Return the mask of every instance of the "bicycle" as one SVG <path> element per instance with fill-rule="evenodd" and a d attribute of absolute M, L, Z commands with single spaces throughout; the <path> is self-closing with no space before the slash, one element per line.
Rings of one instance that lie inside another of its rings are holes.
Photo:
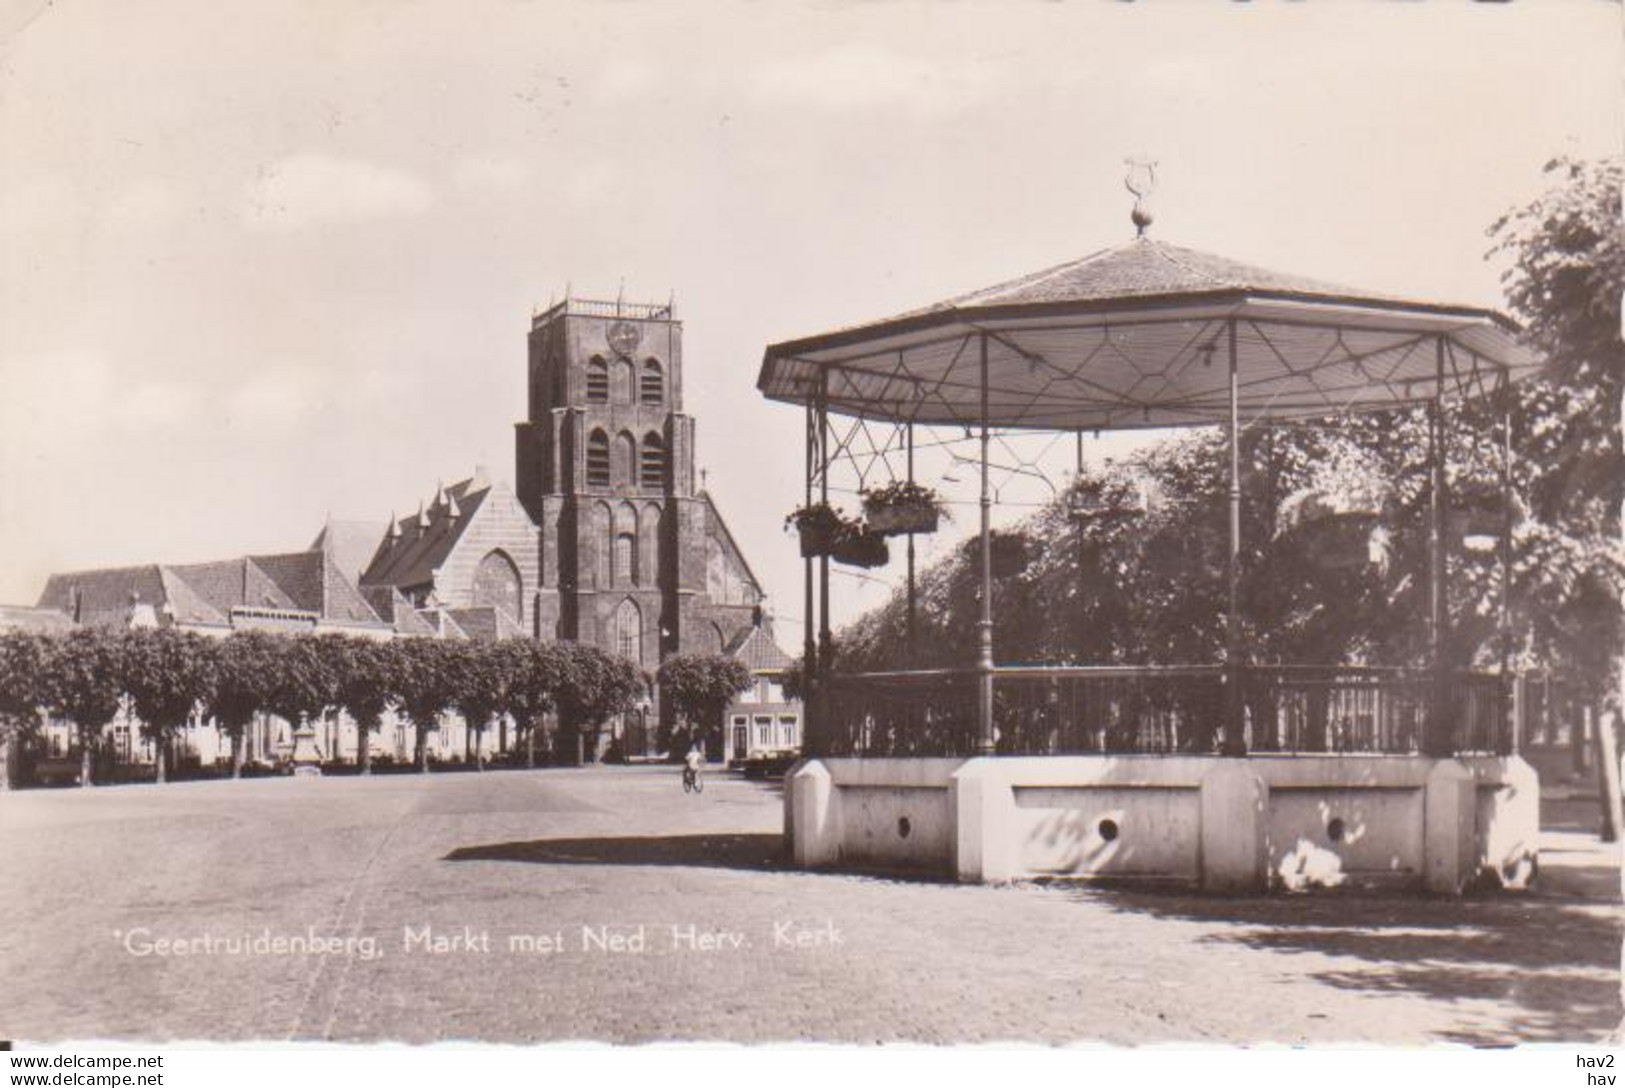
<path fill-rule="evenodd" d="M 704 791 L 703 778 L 698 769 L 685 766 L 682 775 L 684 793 L 699 793 Z"/>

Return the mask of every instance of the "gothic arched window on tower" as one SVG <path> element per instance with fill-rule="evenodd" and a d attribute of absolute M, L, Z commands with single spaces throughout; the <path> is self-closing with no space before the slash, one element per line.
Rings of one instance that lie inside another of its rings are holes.
<path fill-rule="evenodd" d="M 658 434 L 651 432 L 645 436 L 642 449 L 640 467 L 640 486 L 647 490 L 662 490 L 665 485 L 668 461 L 666 449 L 662 439 Z"/>
<path fill-rule="evenodd" d="M 628 432 L 623 431 L 616 437 L 614 476 L 616 482 L 636 486 L 638 478 L 638 455 L 636 439 Z"/>
<path fill-rule="evenodd" d="M 623 356 L 617 358 L 614 365 L 614 381 L 612 389 L 612 399 L 617 403 L 626 403 L 631 404 L 636 402 L 637 392 L 635 366 L 632 360 Z"/>
<path fill-rule="evenodd" d="M 638 666 L 643 665 L 642 643 L 643 629 L 641 612 L 635 602 L 629 598 L 622 601 L 615 613 L 612 627 L 614 652 Z"/>
<path fill-rule="evenodd" d="M 595 429 L 589 437 L 586 454 L 586 482 L 589 487 L 609 487 L 611 480 L 610 449 L 608 436 L 600 429 Z"/>
<path fill-rule="evenodd" d="M 589 403 L 607 403 L 609 399 L 609 374 L 607 362 L 600 356 L 593 356 L 589 361 L 586 371 L 586 379 L 587 399 Z"/>
<path fill-rule="evenodd" d="M 640 401 L 645 404 L 661 404 L 664 399 L 664 384 L 663 371 L 659 361 L 648 357 L 643 364 L 640 387 Z"/>
<path fill-rule="evenodd" d="M 505 612 L 516 621 L 521 620 L 522 578 L 516 565 L 503 549 L 495 549 L 486 554 L 477 565 L 473 583 L 472 602 L 475 607 L 495 607 Z"/>
<path fill-rule="evenodd" d="M 614 541 L 613 563 L 616 584 L 624 584 L 639 585 L 636 538 L 632 533 L 618 533 Z"/>

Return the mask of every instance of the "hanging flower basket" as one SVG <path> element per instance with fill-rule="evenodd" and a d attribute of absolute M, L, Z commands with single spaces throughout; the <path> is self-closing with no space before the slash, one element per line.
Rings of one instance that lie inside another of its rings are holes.
<path fill-rule="evenodd" d="M 796 509 L 786 519 L 786 527 L 795 529 L 799 535 L 800 553 L 803 558 L 813 558 L 832 555 L 843 540 L 859 531 L 858 525 L 827 504 L 816 503 Z"/>
<path fill-rule="evenodd" d="M 865 518 L 869 531 L 885 536 L 932 533 L 937 531 L 943 512 L 940 499 L 933 489 L 908 481 L 896 481 L 881 488 L 865 491 L 863 499 Z"/>
<path fill-rule="evenodd" d="M 837 563 L 868 569 L 883 566 L 889 561 L 889 549 L 884 535 L 871 531 L 859 531 L 845 536 L 837 542 L 831 556 Z"/>

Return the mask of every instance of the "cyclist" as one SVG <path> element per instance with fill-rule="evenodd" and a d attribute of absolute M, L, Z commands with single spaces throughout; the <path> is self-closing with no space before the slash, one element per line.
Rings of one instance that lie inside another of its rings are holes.
<path fill-rule="evenodd" d="M 696 792 L 704 788 L 701 779 L 702 770 L 706 761 L 705 755 L 701 744 L 697 739 L 692 745 L 684 760 L 683 783 L 686 791 L 691 790 Z"/>

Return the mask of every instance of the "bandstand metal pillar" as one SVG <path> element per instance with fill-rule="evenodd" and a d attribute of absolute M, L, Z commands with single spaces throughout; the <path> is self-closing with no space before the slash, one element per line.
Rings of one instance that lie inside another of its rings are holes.
<path fill-rule="evenodd" d="M 833 643 L 830 625 L 830 558 L 827 553 L 819 556 L 819 638 L 818 653 L 820 684 L 828 676 L 833 666 Z M 819 396 L 817 414 L 819 502 L 827 506 L 829 499 L 829 428 L 827 399 L 828 371 L 823 374 L 823 385 Z"/>
<path fill-rule="evenodd" d="M 1498 558 L 1500 570 L 1500 591 L 1498 597 L 1499 668 L 1506 719 L 1503 730 L 1504 754 L 1515 755 L 1521 750 L 1521 709 L 1516 702 L 1516 682 L 1512 672 L 1513 644 L 1514 635 L 1511 608 L 1511 593 L 1513 574 L 1512 535 L 1515 524 L 1512 432 L 1514 399 L 1510 384 L 1503 381 L 1500 391 L 1500 482 L 1502 514 L 1498 544 Z"/>
<path fill-rule="evenodd" d="M 1448 719 L 1449 699 L 1445 640 L 1448 620 L 1446 586 L 1447 571 L 1445 543 L 1447 495 L 1444 404 L 1443 400 L 1446 363 L 1446 339 L 1441 335 L 1435 338 L 1436 356 L 1435 395 L 1428 405 L 1429 456 L 1430 476 L 1428 553 L 1429 563 L 1429 649 L 1430 687 L 1422 750 L 1425 755 L 1446 757 L 1452 754 L 1451 724 Z"/>
<path fill-rule="evenodd" d="M 905 665 L 910 669 L 917 667 L 917 602 L 915 534 L 911 531 L 906 536 L 906 632 Z M 915 482 L 914 447 L 914 427 L 911 421 L 906 426 L 907 478 L 910 485 Z"/>
<path fill-rule="evenodd" d="M 821 725 L 814 707 L 814 689 L 816 685 L 818 668 L 814 603 L 814 565 L 811 557 L 804 557 L 803 644 L 802 671 L 803 695 L 807 702 L 808 728 L 804 734 L 804 744 L 811 754 L 821 754 Z M 811 506 L 814 474 L 817 416 L 813 405 L 808 403 L 804 413 L 804 507 Z"/>
<path fill-rule="evenodd" d="M 1226 654 L 1224 688 L 1224 730 L 1221 752 L 1227 756 L 1245 755 L 1244 706 L 1241 690 L 1243 645 L 1240 610 L 1241 508 L 1239 391 L 1236 320 L 1231 318 L 1227 321 L 1228 361 L 1228 526 L 1226 559 L 1227 603 L 1225 631 L 1226 637 Z"/>
<path fill-rule="evenodd" d="M 978 703 L 976 748 L 979 754 L 991 754 L 996 748 L 993 714 L 994 681 L 992 594 L 991 519 L 992 498 L 989 468 L 989 378 L 987 333 L 983 332 L 980 336 L 980 575 L 981 596 L 978 629 Z"/>

